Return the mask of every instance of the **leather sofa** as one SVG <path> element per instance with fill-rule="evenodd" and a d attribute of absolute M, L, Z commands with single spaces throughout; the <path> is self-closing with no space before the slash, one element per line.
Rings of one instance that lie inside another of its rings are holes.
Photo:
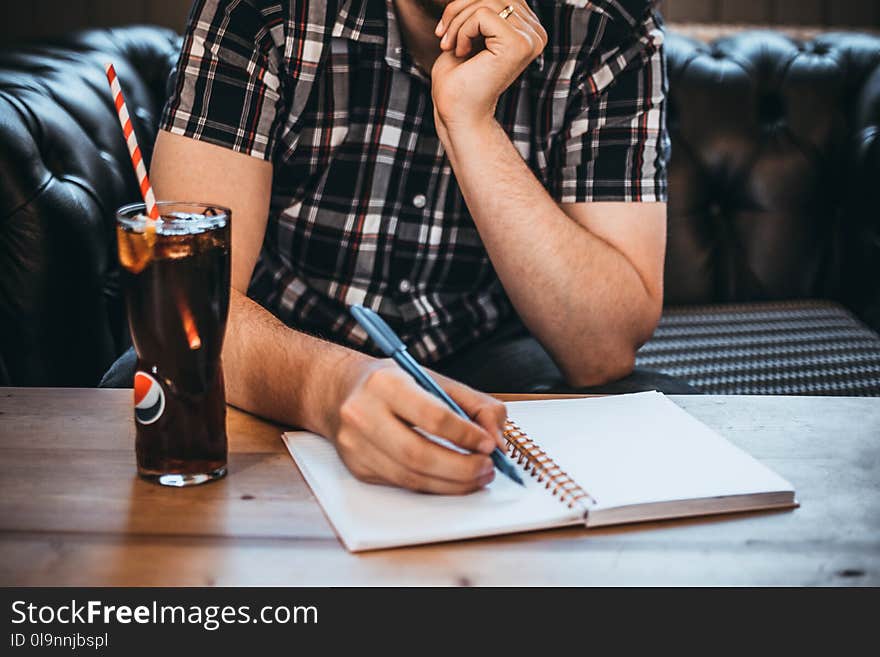
<path fill-rule="evenodd" d="M 672 139 L 666 293 L 667 308 L 655 337 L 639 352 L 638 365 L 681 376 L 706 392 L 880 395 L 880 211 L 874 198 L 880 183 L 880 38 L 857 34 L 824 34 L 806 43 L 772 32 L 745 32 L 707 44 L 673 33 L 666 35 L 670 85 L 669 123 Z M 139 196 L 104 78 L 103 63 L 112 58 L 123 83 L 135 128 L 147 161 L 180 40 L 172 31 L 145 26 L 78 32 L 61 39 L 0 50 L 0 385 L 92 386 L 129 342 L 117 276 L 113 210 Z"/>

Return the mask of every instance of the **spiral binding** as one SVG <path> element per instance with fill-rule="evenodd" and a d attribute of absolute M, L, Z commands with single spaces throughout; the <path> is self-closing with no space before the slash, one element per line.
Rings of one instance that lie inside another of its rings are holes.
<path fill-rule="evenodd" d="M 508 450 L 511 458 L 516 459 L 523 469 L 540 483 L 546 482 L 545 486 L 554 496 L 558 494 L 561 502 L 566 503 L 569 508 L 577 508 L 582 511 L 585 520 L 595 500 L 587 492 L 555 463 L 543 449 L 539 446 L 514 422 L 508 419 L 504 424 L 503 434 L 508 443 Z"/>

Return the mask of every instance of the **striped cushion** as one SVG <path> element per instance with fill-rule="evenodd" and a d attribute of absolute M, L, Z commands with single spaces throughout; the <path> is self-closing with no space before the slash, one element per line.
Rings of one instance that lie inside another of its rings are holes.
<path fill-rule="evenodd" d="M 706 393 L 721 394 L 778 394 L 880 396 L 880 336 L 857 319 L 843 307 L 830 301 L 793 301 L 787 302 L 732 304 L 667 308 L 653 337 L 637 354 L 637 366 L 662 372 L 681 378 Z"/>

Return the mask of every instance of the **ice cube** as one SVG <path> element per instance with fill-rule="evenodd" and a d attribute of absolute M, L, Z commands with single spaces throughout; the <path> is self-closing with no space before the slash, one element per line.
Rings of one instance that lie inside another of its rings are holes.
<path fill-rule="evenodd" d="M 120 264 L 131 273 L 136 274 L 140 273 L 151 262 L 156 239 L 156 233 L 154 225 L 147 224 L 141 233 L 131 230 L 127 230 L 121 226 L 117 226 L 118 249 Z"/>

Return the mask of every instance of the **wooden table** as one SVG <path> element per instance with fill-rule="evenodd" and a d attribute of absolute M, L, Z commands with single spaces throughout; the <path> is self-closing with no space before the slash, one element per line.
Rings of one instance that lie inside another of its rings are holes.
<path fill-rule="evenodd" d="M 499 585 L 728 584 L 769 585 L 880 584 L 880 399 L 814 397 L 672 396 L 673 400 L 794 483 L 802 506 L 795 511 L 767 512 L 593 530 L 567 529 L 353 555 L 345 552 L 280 441 L 281 428 L 230 408 L 230 475 L 223 481 L 189 489 L 168 489 L 140 480 L 135 474 L 130 390 L 0 388 L 0 585 Z"/>

